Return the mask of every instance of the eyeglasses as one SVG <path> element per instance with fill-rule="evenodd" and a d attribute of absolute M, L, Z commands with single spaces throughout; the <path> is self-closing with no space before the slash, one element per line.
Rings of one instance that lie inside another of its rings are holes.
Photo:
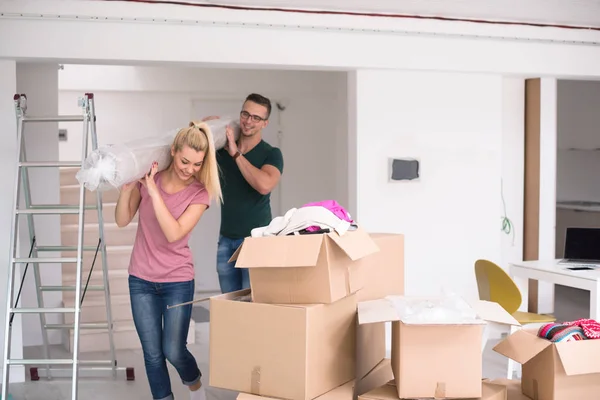
<path fill-rule="evenodd" d="M 240 116 L 244 119 L 252 118 L 252 121 L 257 122 L 266 121 L 267 119 L 268 118 L 263 118 L 257 115 L 255 115 L 251 114 L 244 110 L 240 112 Z"/>

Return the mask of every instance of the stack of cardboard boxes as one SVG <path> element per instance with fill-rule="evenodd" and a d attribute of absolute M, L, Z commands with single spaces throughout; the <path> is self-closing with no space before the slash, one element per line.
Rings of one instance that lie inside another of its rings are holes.
<path fill-rule="evenodd" d="M 363 378 L 370 372 L 383 370 L 383 383 L 392 378 L 389 368 L 376 369 L 385 357 L 385 328 L 382 323 L 367 327 L 357 340 L 357 306 L 359 302 L 381 298 L 391 294 L 401 295 L 404 291 L 404 241 L 402 235 L 386 234 L 369 234 L 359 229 L 340 236 L 336 233 L 247 238 L 233 257 L 238 268 L 249 268 L 252 291 L 240 291 L 210 298 L 210 353 L 209 386 L 263 396 L 291 400 L 312 400 L 337 388 Z M 357 363 L 357 348 L 366 349 L 361 364 Z"/>
<path fill-rule="evenodd" d="M 237 400 L 263 400 L 267 398 L 291 400 L 352 400 L 444 399 L 523 400 L 520 381 L 482 381 L 482 351 L 486 341 L 485 331 L 493 324 L 518 325 L 497 303 L 482 302 L 470 303 L 480 318 L 477 323 L 405 323 L 387 296 L 404 295 L 404 236 L 397 234 L 369 234 L 359 229 L 340 236 L 336 233 L 324 234 L 247 238 L 232 258 L 237 261 L 236 267 L 249 269 L 252 289 L 210 298 L 210 323 L 209 386 L 240 392 Z M 521 339 L 519 331 L 495 350 L 520 361 L 516 339 Z M 386 349 L 385 322 L 392 324 L 391 360 L 385 359 Z M 567 400 L 564 396 L 546 394 L 545 389 L 539 389 L 535 400 Z M 534 354 L 542 349 L 527 340 L 528 353 Z M 533 382 L 547 381 L 552 378 L 539 375 Z M 548 359 L 549 368 L 553 368 L 552 360 Z"/>

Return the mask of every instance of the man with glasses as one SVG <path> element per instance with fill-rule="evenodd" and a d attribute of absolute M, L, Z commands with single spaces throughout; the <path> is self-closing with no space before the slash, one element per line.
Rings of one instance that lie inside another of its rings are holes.
<path fill-rule="evenodd" d="M 250 94 L 244 101 L 240 115 L 240 136 L 236 144 L 232 129 L 228 127 L 227 132 L 228 141 L 225 147 L 217 152 L 217 159 L 221 172 L 220 176 L 224 202 L 221 206 L 221 222 L 217 253 L 217 270 L 222 294 L 250 287 L 247 269 L 236 269 L 234 262 L 230 263 L 229 259 L 254 228 L 268 225 L 272 219 L 270 200 L 270 193 L 279 182 L 283 169 L 283 157 L 279 148 L 270 145 L 262 139 L 262 131 L 268 124 L 271 111 L 271 103 L 269 99 L 259 94 Z M 209 120 L 219 117 L 208 117 L 203 120 Z"/>

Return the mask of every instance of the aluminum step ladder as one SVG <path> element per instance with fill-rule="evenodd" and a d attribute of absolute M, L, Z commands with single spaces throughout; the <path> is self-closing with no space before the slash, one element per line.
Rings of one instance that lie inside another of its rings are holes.
<path fill-rule="evenodd" d="M 14 95 L 15 108 L 17 119 L 18 167 L 16 172 L 10 245 L 9 271 L 6 310 L 2 388 L 0 399 L 8 398 L 9 374 L 10 366 L 16 365 L 31 366 L 30 373 L 32 380 L 38 380 L 40 376 L 51 378 L 72 378 L 72 399 L 76 400 L 78 395 L 78 382 L 80 377 L 105 374 L 114 378 L 124 371 L 128 381 L 134 379 L 133 368 L 117 367 L 114 342 L 106 247 L 104 237 L 104 228 L 101 192 L 96 191 L 96 205 L 86 205 L 86 190 L 83 185 L 79 184 L 79 204 L 32 205 L 28 170 L 32 168 L 48 168 L 81 167 L 88 153 L 88 142 L 91 137 L 92 150 L 98 149 L 94 95 L 87 92 L 84 97 L 79 99 L 78 105 L 82 111 L 81 115 L 50 117 L 32 117 L 27 115 L 27 99 L 25 94 Z M 29 161 L 26 156 L 24 133 L 26 125 L 40 122 L 81 122 L 83 126 L 81 161 L 67 162 Z M 39 314 L 42 333 L 44 359 L 14 359 L 10 358 L 12 325 L 15 314 Z M 67 214 L 78 215 L 78 233 L 76 246 L 47 246 L 37 244 L 34 223 L 34 215 L 57 215 Z M 79 360 L 80 329 L 107 329 L 111 359 L 103 360 Z M 61 264 L 76 263 L 76 284 L 71 286 L 43 286 L 40 274 L 40 264 Z M 106 305 L 106 322 L 86 324 L 80 322 L 81 310 L 86 291 L 103 291 Z M 54 359 L 50 357 L 48 331 L 57 329 L 73 333 L 72 359 Z M 32 264 L 38 304 L 37 308 L 18 308 L 22 287 L 30 264 Z M 84 246 L 85 210 L 97 210 L 98 216 L 99 240 L 97 246 Z M 44 306 L 43 292 L 75 292 L 74 307 L 50 308 Z M 23 258 L 18 254 L 19 216 L 26 216 L 30 243 L 29 256 Z M 96 259 L 100 252 L 104 284 L 94 286 L 88 285 Z M 47 324 L 45 314 L 60 314 L 64 317 L 69 313 L 74 314 L 74 324 Z M 82 285 L 84 252 L 94 252 L 94 257 L 85 286 Z M 76 257 L 43 257 L 40 253 L 53 253 L 76 252 Z M 20 270 L 18 265 L 24 265 L 19 290 L 15 297 L 15 280 Z M 21 193 L 25 204 L 20 206 Z"/>

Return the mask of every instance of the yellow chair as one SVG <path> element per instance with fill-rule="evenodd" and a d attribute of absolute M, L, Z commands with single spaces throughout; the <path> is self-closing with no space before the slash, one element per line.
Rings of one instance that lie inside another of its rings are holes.
<path fill-rule="evenodd" d="M 518 287 L 509 275 L 503 269 L 493 262 L 486 260 L 477 260 L 475 263 L 475 272 L 478 288 L 480 300 L 495 302 L 499 304 L 522 325 L 529 324 L 551 323 L 557 321 L 553 316 L 548 315 L 517 311 L 522 302 L 522 296 Z"/>

